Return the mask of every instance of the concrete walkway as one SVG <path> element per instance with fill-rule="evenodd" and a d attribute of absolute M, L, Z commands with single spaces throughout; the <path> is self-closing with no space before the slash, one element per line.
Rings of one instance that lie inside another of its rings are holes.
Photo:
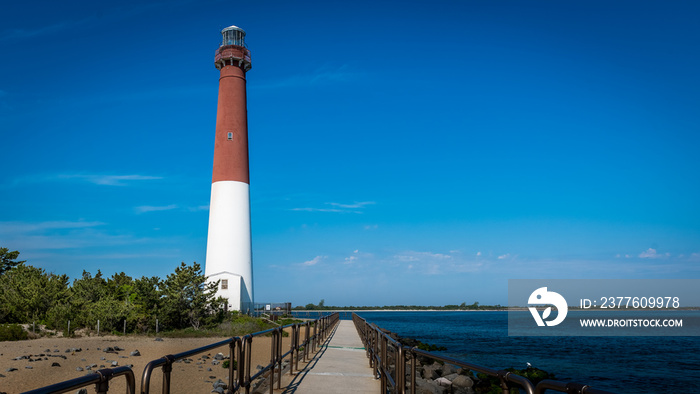
<path fill-rule="evenodd" d="M 380 381 L 375 379 L 362 343 L 352 320 L 341 320 L 336 328 L 317 353 L 301 371 L 297 372 L 294 376 L 284 375 L 282 382 L 285 394 L 306 394 L 359 393 L 376 394 L 380 393 Z M 302 368 L 301 361 L 298 368 Z"/>

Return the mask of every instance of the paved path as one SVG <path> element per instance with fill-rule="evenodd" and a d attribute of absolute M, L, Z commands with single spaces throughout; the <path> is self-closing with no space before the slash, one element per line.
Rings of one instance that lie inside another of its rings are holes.
<path fill-rule="evenodd" d="M 380 393 L 380 381 L 374 379 L 363 345 L 352 321 L 348 320 L 341 320 L 335 331 L 331 334 L 330 341 L 326 341 L 306 367 L 291 377 L 287 374 L 282 383 L 287 387 L 282 393 L 289 394 L 310 394 L 359 393 L 376 394 Z M 298 367 L 302 367 L 301 361 Z"/>

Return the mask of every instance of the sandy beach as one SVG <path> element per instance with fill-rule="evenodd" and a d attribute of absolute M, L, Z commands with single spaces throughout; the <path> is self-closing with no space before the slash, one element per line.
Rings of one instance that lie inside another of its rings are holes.
<path fill-rule="evenodd" d="M 0 391 L 10 394 L 23 392 L 78 377 L 99 369 L 111 367 L 115 360 L 119 366 L 131 365 L 135 375 L 138 393 L 144 368 L 147 363 L 168 354 L 174 354 L 221 341 L 227 338 L 164 338 L 161 342 L 152 337 L 128 337 L 102 336 L 98 337 L 66 338 L 46 338 L 9 342 L 0 342 Z M 191 357 L 190 363 L 180 362 L 173 365 L 171 393 L 210 393 L 213 387 L 212 383 L 220 379 L 228 383 L 228 372 L 221 364 L 213 365 L 215 355 L 220 352 L 227 356 L 229 352 L 228 345 Z M 253 340 L 251 371 L 255 371 L 256 365 L 267 365 L 270 361 L 270 337 L 257 337 Z M 160 392 L 162 373 L 159 368 L 154 371 L 151 381 L 151 392 Z M 112 379 L 109 392 L 120 393 L 125 392 L 124 377 Z M 283 340 L 283 352 L 287 351 L 290 345 L 290 338 L 286 336 Z M 116 347 L 123 349 L 115 353 L 104 350 Z M 130 355 L 138 349 L 140 356 Z M 25 356 L 31 356 L 32 362 L 27 358 L 17 359 Z M 95 392 L 92 385 L 87 392 Z M 56 362 L 59 366 L 52 366 Z"/>

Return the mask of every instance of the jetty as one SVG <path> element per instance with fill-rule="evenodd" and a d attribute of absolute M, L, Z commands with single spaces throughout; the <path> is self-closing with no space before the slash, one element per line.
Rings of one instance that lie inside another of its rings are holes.
<path fill-rule="evenodd" d="M 328 340 L 320 346 L 319 350 L 308 363 L 305 368 L 297 372 L 291 377 L 284 375 L 282 386 L 286 388 L 282 392 L 298 394 L 348 393 L 350 387 L 353 393 L 364 394 L 375 394 L 380 393 L 380 381 L 375 378 L 374 371 L 369 365 L 364 346 L 353 322 L 349 320 L 340 320 L 338 324 L 330 334 Z"/>

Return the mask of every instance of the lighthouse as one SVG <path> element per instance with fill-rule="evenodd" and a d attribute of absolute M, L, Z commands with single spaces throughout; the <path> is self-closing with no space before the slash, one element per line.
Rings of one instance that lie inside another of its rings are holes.
<path fill-rule="evenodd" d="M 215 53 L 215 66 L 220 72 L 216 123 L 214 157 L 205 269 L 205 274 L 210 282 L 219 281 L 217 295 L 227 299 L 227 309 L 250 313 L 253 308 L 253 286 L 249 178 L 246 89 L 246 73 L 251 67 L 251 57 L 245 43 L 245 30 L 235 26 L 231 26 L 222 30 L 223 41 Z"/>

